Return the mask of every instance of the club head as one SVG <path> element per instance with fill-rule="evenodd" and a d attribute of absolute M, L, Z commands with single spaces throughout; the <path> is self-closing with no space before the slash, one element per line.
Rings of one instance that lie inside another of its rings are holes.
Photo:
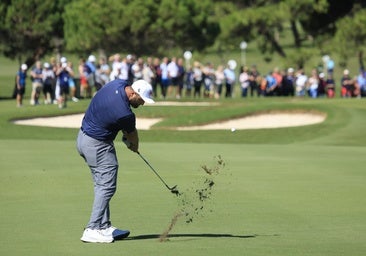
<path fill-rule="evenodd" d="M 179 196 L 180 194 L 177 188 L 177 185 L 173 186 L 175 187 L 170 188 L 171 193 L 175 194 L 175 195 Z"/>

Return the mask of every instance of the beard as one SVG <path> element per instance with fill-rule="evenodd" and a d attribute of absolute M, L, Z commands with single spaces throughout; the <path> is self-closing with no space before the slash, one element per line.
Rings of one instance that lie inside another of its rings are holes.
<path fill-rule="evenodd" d="M 134 108 L 138 108 L 140 105 L 136 102 L 131 102 L 130 105 Z"/>
<path fill-rule="evenodd" d="M 138 95 L 134 95 L 136 96 L 131 99 L 130 100 L 130 105 L 134 108 L 138 108 L 139 106 L 144 104 L 145 103 L 143 99 Z"/>

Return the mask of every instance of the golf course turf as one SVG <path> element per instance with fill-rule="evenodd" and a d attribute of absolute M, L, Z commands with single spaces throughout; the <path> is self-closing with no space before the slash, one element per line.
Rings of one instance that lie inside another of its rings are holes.
<path fill-rule="evenodd" d="M 219 105 L 209 106 L 145 106 L 134 111 L 137 116 L 152 118 L 160 117 L 165 119 L 148 130 L 140 132 L 140 150 L 169 185 L 177 184 L 180 191 L 189 190 L 202 175 L 202 166 L 210 166 L 219 154 L 225 162 L 225 169 L 216 177 L 211 197 L 207 202 L 207 211 L 203 210 L 190 223 L 178 218 L 165 243 L 159 243 L 159 237 L 166 229 L 180 206 L 177 197 L 170 193 L 137 155 L 127 150 L 119 137 L 115 142 L 120 165 L 117 192 L 111 202 L 111 215 L 114 226 L 132 231 L 128 239 L 110 244 L 84 244 L 80 240 L 84 225 L 88 222 L 93 196 L 92 180 L 88 169 L 75 148 L 77 129 L 22 126 L 11 124 L 11 120 L 30 117 L 82 113 L 88 105 L 88 100 L 83 100 L 78 103 L 70 103 L 67 109 L 60 110 L 55 106 L 44 106 L 16 108 L 14 100 L 0 100 L 0 221 L 0 255 L 110 255 L 267 255 L 322 255 L 366 255 L 366 135 L 366 99 L 328 99 L 264 98 L 246 99 L 221 99 Z M 272 111 L 314 111 L 326 114 L 327 118 L 323 123 L 301 127 L 249 130 L 178 131 L 172 128 L 184 125 L 196 125 L 242 117 L 252 113 Z"/>

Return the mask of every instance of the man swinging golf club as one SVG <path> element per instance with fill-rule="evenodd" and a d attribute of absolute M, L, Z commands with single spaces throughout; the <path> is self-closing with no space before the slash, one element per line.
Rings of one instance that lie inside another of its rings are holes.
<path fill-rule="evenodd" d="M 117 183 L 118 163 L 115 147 L 113 142 L 119 131 L 122 131 L 124 139 L 128 141 L 128 148 L 132 151 L 137 153 L 139 148 L 139 140 L 138 133 L 136 129 L 136 118 L 130 107 L 137 108 L 145 103 L 154 103 L 152 96 L 152 88 L 150 84 L 143 80 L 139 80 L 135 82 L 131 86 L 124 80 L 117 79 L 102 87 L 96 94 L 91 101 L 89 106 L 82 121 L 82 125 L 77 138 L 77 149 L 79 153 L 85 160 L 91 171 L 94 184 L 94 201 L 91 216 L 81 238 L 82 242 L 101 243 L 110 243 L 116 240 L 125 238 L 131 233 L 127 230 L 121 230 L 116 228 L 111 225 L 109 203 L 116 190 Z"/>

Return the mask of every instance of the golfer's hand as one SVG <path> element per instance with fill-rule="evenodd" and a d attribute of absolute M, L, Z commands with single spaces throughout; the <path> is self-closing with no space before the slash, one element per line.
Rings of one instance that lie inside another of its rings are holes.
<path fill-rule="evenodd" d="M 127 146 L 127 148 L 134 152 L 138 152 L 138 147 L 132 143 L 124 136 L 122 138 L 123 143 Z"/>
<path fill-rule="evenodd" d="M 138 133 L 136 129 L 135 130 L 129 133 L 125 132 L 123 132 L 123 135 L 122 140 L 130 150 L 134 152 L 138 152 L 139 144 L 139 142 Z M 126 140 L 126 142 L 123 141 Z"/>
<path fill-rule="evenodd" d="M 124 136 L 122 137 L 122 141 L 127 147 L 128 148 L 129 148 L 131 144 L 131 142 L 129 142 L 127 138 Z"/>
<path fill-rule="evenodd" d="M 132 143 L 131 143 L 129 147 L 128 148 L 132 151 L 137 153 L 138 151 L 138 145 L 136 145 Z"/>

